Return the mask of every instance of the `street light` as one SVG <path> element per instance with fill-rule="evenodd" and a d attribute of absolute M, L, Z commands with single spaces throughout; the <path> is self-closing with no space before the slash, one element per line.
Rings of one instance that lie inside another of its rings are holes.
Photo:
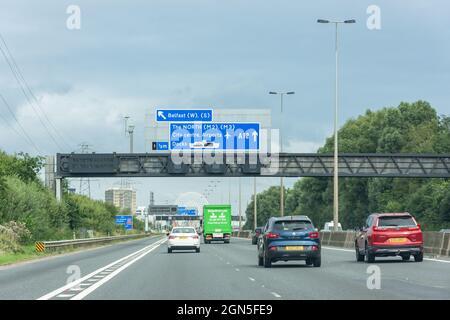
<path fill-rule="evenodd" d="M 133 134 L 135 126 L 133 125 L 129 125 L 128 127 L 128 131 L 130 138 L 130 153 L 133 153 Z"/>
<path fill-rule="evenodd" d="M 317 22 L 320 23 L 335 23 L 335 101 L 334 134 L 334 185 L 333 208 L 333 227 L 334 231 L 338 230 L 339 217 L 338 200 L 338 136 L 338 24 L 353 24 L 357 21 L 353 19 L 340 21 L 334 21 L 322 19 L 318 19 Z"/>
<path fill-rule="evenodd" d="M 283 97 L 286 93 L 286 95 L 292 95 L 296 93 L 292 91 L 286 92 L 280 92 L 270 91 L 269 94 L 274 95 L 280 95 L 280 100 L 281 108 L 280 106 L 281 116 L 280 137 L 280 153 L 283 152 L 283 141 L 281 131 L 282 126 L 283 128 Z M 280 215 L 284 217 L 284 183 L 282 175 L 280 178 Z"/>

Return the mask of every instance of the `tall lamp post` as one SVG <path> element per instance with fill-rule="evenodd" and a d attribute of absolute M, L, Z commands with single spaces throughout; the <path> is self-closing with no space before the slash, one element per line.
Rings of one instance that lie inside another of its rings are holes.
<path fill-rule="evenodd" d="M 356 21 L 353 19 L 350 20 L 336 21 L 322 19 L 318 19 L 317 22 L 325 24 L 331 23 L 335 24 L 335 99 L 334 122 L 334 171 L 333 169 L 334 177 L 334 185 L 333 208 L 333 230 L 336 231 L 338 230 L 339 217 L 338 198 L 338 133 L 338 24 L 354 24 Z"/>
<path fill-rule="evenodd" d="M 133 134 L 135 126 L 133 125 L 129 125 L 128 128 L 128 132 L 130 139 L 130 153 L 133 153 Z"/>
<path fill-rule="evenodd" d="M 281 131 L 282 126 L 283 128 L 283 97 L 286 93 L 286 95 L 291 95 L 296 93 L 292 91 L 288 92 L 280 92 L 270 91 L 269 94 L 274 95 L 280 95 L 280 109 L 281 115 L 280 136 L 280 153 L 284 152 L 283 151 L 283 141 Z M 281 175 L 280 180 L 280 215 L 284 217 L 284 179 Z"/>

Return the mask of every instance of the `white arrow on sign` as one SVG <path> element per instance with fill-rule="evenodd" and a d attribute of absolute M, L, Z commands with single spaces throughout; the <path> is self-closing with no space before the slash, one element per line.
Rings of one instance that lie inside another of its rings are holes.
<path fill-rule="evenodd" d="M 164 116 L 164 112 L 160 110 L 161 111 L 158 111 L 157 115 L 165 120 L 166 120 L 166 117 Z"/>
<path fill-rule="evenodd" d="M 253 135 L 254 142 L 256 142 L 256 141 L 258 134 L 256 131 L 253 131 L 252 135 Z"/>

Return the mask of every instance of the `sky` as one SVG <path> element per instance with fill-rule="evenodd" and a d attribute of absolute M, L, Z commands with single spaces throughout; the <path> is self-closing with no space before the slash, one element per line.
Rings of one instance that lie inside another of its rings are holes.
<path fill-rule="evenodd" d="M 0 4 L 0 32 L 10 52 L 38 103 L 29 94 L 27 99 L 4 58 L 0 55 L 0 93 L 9 105 L 0 100 L 0 149 L 10 153 L 21 152 L 45 155 L 79 150 L 80 143 L 88 143 L 95 152 L 126 152 L 129 140 L 123 135 L 123 116 L 130 115 L 135 125 L 135 152 L 144 151 L 145 112 L 156 106 L 212 106 L 216 108 L 271 108 L 273 128 L 282 125 L 284 149 L 290 152 L 315 152 L 333 130 L 334 84 L 335 74 L 334 29 L 332 25 L 316 24 L 317 19 L 356 19 L 357 24 L 339 26 L 339 124 L 364 113 L 369 108 L 374 110 L 420 99 L 430 102 L 440 114 L 450 114 L 450 2 L 443 0 L 339 0 L 298 1 L 234 0 L 132 0 L 128 1 L 102 0 L 41 1 L 3 0 Z M 130 181 L 138 191 L 138 204 L 147 205 L 149 191 L 154 191 L 156 203 L 171 203 L 188 191 L 202 193 L 212 179 L 170 179 L 134 179 Z M 227 201 L 231 189 L 232 201 L 236 205 L 237 179 L 222 180 L 209 202 Z M 120 180 L 100 179 L 91 182 L 91 196 L 103 200 L 105 188 L 120 184 Z M 366 9 L 375 4 L 380 10 L 380 29 L 370 30 L 366 24 L 371 15 Z M 80 10 L 80 29 L 69 29 L 66 24 L 71 15 L 67 10 L 70 5 L 77 5 Z M 285 99 L 283 120 L 279 115 L 279 97 L 268 95 L 268 91 L 296 91 Z M 242 179 L 244 207 L 252 192 L 252 179 Z M 258 191 L 278 183 L 278 179 L 259 178 Z M 288 178 L 286 184 L 291 187 L 296 179 Z M 73 180 L 72 185 L 78 187 L 78 182 Z"/>

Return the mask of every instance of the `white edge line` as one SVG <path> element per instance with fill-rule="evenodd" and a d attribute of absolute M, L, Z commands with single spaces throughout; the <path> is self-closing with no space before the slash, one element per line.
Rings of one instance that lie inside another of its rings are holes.
<path fill-rule="evenodd" d="M 349 252 L 353 252 L 355 251 L 350 249 L 334 248 L 335 247 L 322 246 L 322 248 L 330 250 L 341 251 Z M 445 260 L 430 258 L 424 258 L 424 260 L 438 262 L 446 263 L 450 263 L 450 260 Z"/>
<path fill-rule="evenodd" d="M 162 239 L 164 240 L 159 242 L 159 243 L 149 250 L 140 255 L 116 270 L 107 276 L 95 283 L 91 286 L 81 292 L 70 299 L 71 300 L 80 300 L 82 299 L 97 289 L 102 285 L 107 282 L 113 278 L 122 271 L 154 250 L 158 248 L 162 243 L 166 241 L 166 239 Z"/>
<path fill-rule="evenodd" d="M 37 299 L 38 300 L 47 300 L 58 295 L 58 294 L 79 284 L 92 277 L 96 274 L 99 273 L 124 260 L 147 249 L 152 246 L 155 245 L 163 240 L 167 240 L 165 238 L 143 248 L 124 257 L 111 263 L 104 267 L 98 269 L 89 274 L 84 277 L 77 280 L 69 283 L 64 286 L 44 295 Z"/>

